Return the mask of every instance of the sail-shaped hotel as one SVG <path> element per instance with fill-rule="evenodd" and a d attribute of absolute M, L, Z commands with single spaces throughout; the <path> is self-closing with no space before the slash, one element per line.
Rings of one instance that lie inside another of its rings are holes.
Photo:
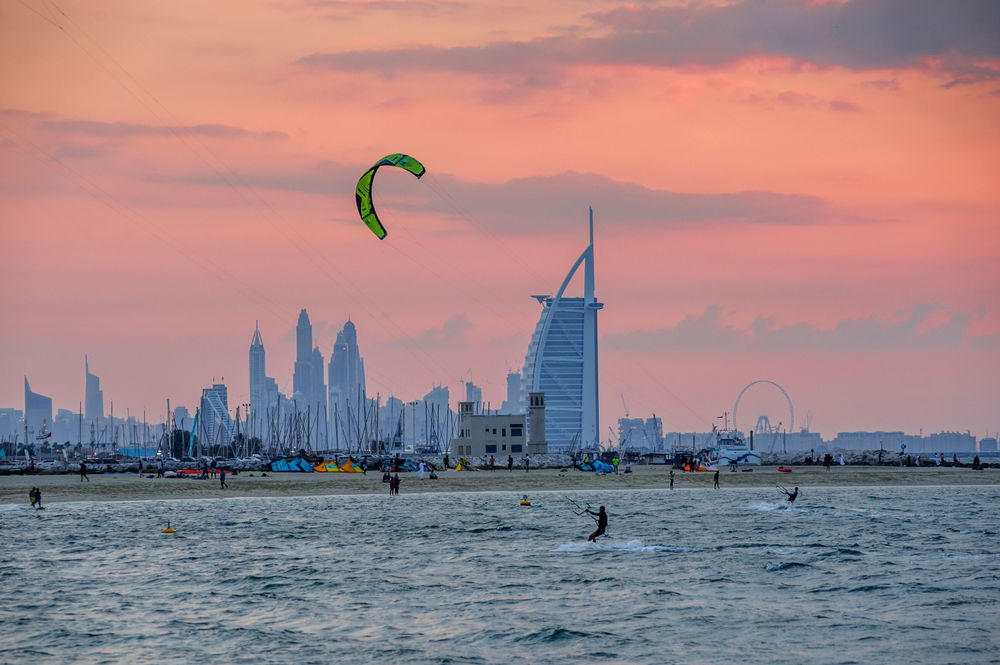
<path fill-rule="evenodd" d="M 583 448 L 592 449 L 599 443 L 597 315 L 603 304 L 595 300 L 593 213 L 591 209 L 589 223 L 589 244 L 573 265 L 554 296 L 542 295 L 533 296 L 542 306 L 541 315 L 531 339 L 523 370 L 522 393 L 522 409 L 527 411 L 527 393 L 538 392 L 545 393 L 546 435 L 549 452 L 566 452 Z M 584 268 L 583 297 L 565 297 L 565 291 L 582 264 Z"/>

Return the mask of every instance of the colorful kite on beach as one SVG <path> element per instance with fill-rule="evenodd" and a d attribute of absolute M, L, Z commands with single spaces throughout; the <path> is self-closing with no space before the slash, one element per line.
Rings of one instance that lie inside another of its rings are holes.
<path fill-rule="evenodd" d="M 382 166 L 394 166 L 408 171 L 418 178 L 423 177 L 426 168 L 416 159 L 404 154 L 391 154 L 381 159 L 362 175 L 356 186 L 356 203 L 361 218 L 376 236 L 380 239 L 384 239 L 387 233 L 376 212 L 373 201 L 373 181 L 376 171 Z"/>

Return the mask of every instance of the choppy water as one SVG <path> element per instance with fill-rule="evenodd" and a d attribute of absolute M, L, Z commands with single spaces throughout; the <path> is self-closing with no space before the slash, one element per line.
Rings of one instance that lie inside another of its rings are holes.
<path fill-rule="evenodd" d="M 533 507 L 518 506 L 519 496 L 505 493 L 53 504 L 41 512 L 18 506 L 0 507 L 0 663 L 384 663 L 392 665 L 435 663 L 682 663 L 689 665 L 724 663 L 1000 663 L 1000 525 L 996 509 L 1000 488 L 962 488 L 806 488 L 796 507 L 786 508 L 775 489 L 571 493 L 574 500 L 609 506 L 611 536 L 595 547 L 583 541 L 594 523 L 575 514 L 563 494 L 535 493 Z M 159 534 L 168 517 L 179 533 Z"/>

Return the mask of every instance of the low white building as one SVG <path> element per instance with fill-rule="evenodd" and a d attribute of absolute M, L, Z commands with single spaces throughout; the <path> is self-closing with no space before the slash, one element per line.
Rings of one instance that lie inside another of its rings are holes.
<path fill-rule="evenodd" d="M 451 440 L 449 447 L 450 453 L 457 457 L 482 457 L 495 456 L 501 459 L 510 456 L 547 454 L 548 448 L 545 437 L 545 412 L 544 393 L 529 393 L 529 411 L 527 417 L 523 414 L 474 414 L 474 402 L 459 402 L 459 432 L 457 437 Z"/>

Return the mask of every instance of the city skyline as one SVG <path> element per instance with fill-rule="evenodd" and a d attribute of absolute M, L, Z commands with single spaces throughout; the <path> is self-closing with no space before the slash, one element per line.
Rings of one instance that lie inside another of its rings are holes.
<path fill-rule="evenodd" d="M 665 430 L 706 431 L 751 381 L 772 380 L 785 388 L 816 431 L 996 432 L 1000 351 L 1000 93 L 994 2 L 925 2 L 910 13 L 899 2 L 675 2 L 668 6 L 554 2 L 511 9 L 510 3 L 322 3 L 146 5 L 115 1 L 63 3 L 58 17 L 15 2 L 0 21 L 0 193 L 6 241 L 0 245 L 0 406 L 22 408 L 24 377 L 56 406 L 76 410 L 83 399 L 79 361 L 86 356 L 99 378 L 106 411 L 162 413 L 167 399 L 194 409 L 203 390 L 225 375 L 230 405 L 248 402 L 246 341 L 258 319 L 277 390 L 292 395 L 296 314 L 307 306 L 320 355 L 328 354 L 345 319 L 364 332 L 366 393 L 413 399 L 439 384 L 462 396 L 461 380 L 474 382 L 494 407 L 504 401 L 506 371 L 520 368 L 539 312 L 527 295 L 551 292 L 585 241 L 579 222 L 593 204 L 601 259 L 600 402 L 603 430 L 625 414 L 661 417 Z M 375 198 L 390 237 L 378 241 L 358 218 L 353 193 L 358 178 L 376 159 L 395 152 L 413 154 L 428 168 L 424 178 L 382 169 Z M 766 25 L 813 38 L 783 43 Z"/>

